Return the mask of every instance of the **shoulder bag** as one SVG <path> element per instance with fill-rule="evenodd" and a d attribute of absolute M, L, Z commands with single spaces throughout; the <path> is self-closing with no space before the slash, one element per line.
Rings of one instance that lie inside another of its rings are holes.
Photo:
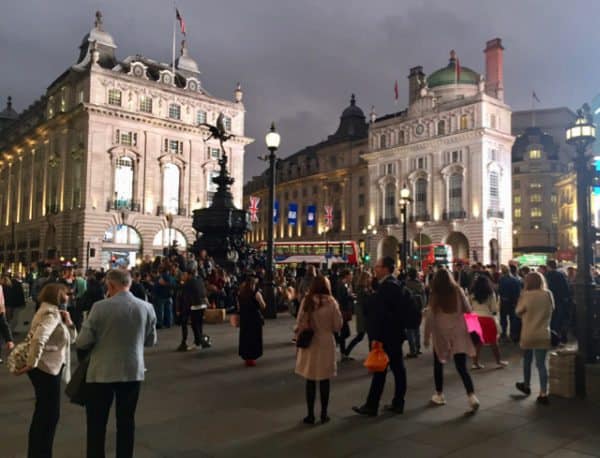
<path fill-rule="evenodd" d="M 308 348 L 310 345 L 314 336 L 314 330 L 311 325 L 311 319 L 309 314 L 308 327 L 304 328 L 298 335 L 296 341 L 296 346 L 299 348 Z"/>
<path fill-rule="evenodd" d="M 71 378 L 65 389 L 65 393 L 72 403 L 82 406 L 85 406 L 88 396 L 88 385 L 86 381 L 86 378 L 90 360 L 89 354 L 79 363 L 78 366 L 71 376 Z"/>

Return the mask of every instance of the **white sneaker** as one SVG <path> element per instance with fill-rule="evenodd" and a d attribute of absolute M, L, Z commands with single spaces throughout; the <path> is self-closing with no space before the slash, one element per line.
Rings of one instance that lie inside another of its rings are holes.
<path fill-rule="evenodd" d="M 432 403 L 439 406 L 447 404 L 443 394 L 440 394 L 436 393 L 432 396 L 431 401 Z"/>
<path fill-rule="evenodd" d="M 496 368 L 498 369 L 502 369 L 508 366 L 509 365 L 508 361 L 504 361 L 502 360 L 498 362 Z"/>
<path fill-rule="evenodd" d="M 471 394 L 469 395 L 468 396 L 468 401 L 471 408 L 471 410 L 473 413 L 477 411 L 479 408 L 480 407 L 480 403 L 478 399 L 475 395 L 476 394 Z"/>

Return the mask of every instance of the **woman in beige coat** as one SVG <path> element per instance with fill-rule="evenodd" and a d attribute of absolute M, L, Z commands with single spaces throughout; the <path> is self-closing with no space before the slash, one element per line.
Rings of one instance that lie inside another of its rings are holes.
<path fill-rule="evenodd" d="M 547 350 L 551 348 L 551 336 L 550 325 L 554 304 L 553 294 L 546 287 L 544 276 L 538 272 L 531 272 L 525 277 L 524 288 L 519 299 L 516 309 L 516 314 L 522 319 L 522 326 L 520 340 L 520 345 L 523 350 L 523 359 L 524 381 L 516 383 L 516 388 L 528 396 L 531 392 L 530 385 L 532 360 L 535 356 L 540 382 L 540 393 L 537 399 L 538 403 L 548 404 L 547 386 L 548 382 L 546 363 Z"/>
<path fill-rule="evenodd" d="M 74 342 L 76 335 L 76 330 L 68 312 L 59 310 L 59 304 L 66 304 L 68 298 L 66 285 L 55 283 L 47 284 L 41 291 L 37 300 L 42 304 L 32 319 L 30 345 L 26 366 L 15 374 L 27 373 L 34 388 L 36 400 L 28 438 L 28 458 L 41 457 L 51 457 L 54 437 L 60 413 L 60 403 L 61 375 L 66 365 L 65 378 L 68 382 L 70 374 L 69 362 L 70 358 L 70 344 Z"/>
<path fill-rule="evenodd" d="M 314 330 L 314 334 L 308 348 L 298 348 L 295 372 L 306 379 L 306 399 L 308 414 L 303 421 L 307 424 L 315 424 L 314 406 L 316 397 L 316 382 L 319 381 L 321 408 L 321 423 L 329 422 L 327 412 L 330 388 L 330 379 L 336 375 L 336 361 L 334 333 L 339 332 L 343 324 L 343 320 L 338 304 L 331 294 L 331 287 L 328 279 L 323 276 L 317 276 L 312 283 L 311 287 L 301 304 L 297 319 L 297 335 L 305 329 L 310 328 Z"/>

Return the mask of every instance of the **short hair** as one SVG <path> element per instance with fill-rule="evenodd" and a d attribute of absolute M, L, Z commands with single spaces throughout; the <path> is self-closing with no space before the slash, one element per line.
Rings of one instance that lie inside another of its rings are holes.
<path fill-rule="evenodd" d="M 549 269 L 556 270 L 557 268 L 557 264 L 556 260 L 552 259 L 548 260 L 547 261 L 546 265 Z"/>
<path fill-rule="evenodd" d="M 509 275 L 510 271 L 508 267 L 505 265 L 501 265 L 501 273 L 504 275 Z"/>
<path fill-rule="evenodd" d="M 38 296 L 38 303 L 48 303 L 54 305 L 59 305 L 60 303 L 59 296 L 61 292 L 67 292 L 67 288 L 65 284 L 53 282 L 45 285 L 40 292 Z"/>
<path fill-rule="evenodd" d="M 351 274 L 352 274 L 351 270 L 346 268 L 342 270 L 340 274 L 340 277 L 343 278 Z"/>
<path fill-rule="evenodd" d="M 416 268 L 412 267 L 410 269 L 409 267 L 407 274 L 409 279 L 415 280 L 417 279 L 417 275 L 418 273 Z"/>
<path fill-rule="evenodd" d="M 124 287 L 129 287 L 132 281 L 130 273 L 126 270 L 122 269 L 110 269 L 106 274 L 106 281 L 112 283 L 117 286 Z"/>
<path fill-rule="evenodd" d="M 383 267 L 387 269 L 390 273 L 393 273 L 395 269 L 395 261 L 392 257 L 388 256 L 386 256 L 382 258 L 381 263 Z"/>

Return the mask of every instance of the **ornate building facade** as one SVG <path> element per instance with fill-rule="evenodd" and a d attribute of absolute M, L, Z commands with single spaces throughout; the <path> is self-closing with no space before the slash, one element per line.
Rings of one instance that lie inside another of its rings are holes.
<path fill-rule="evenodd" d="M 412 68 L 409 75 L 409 105 L 406 110 L 381 117 L 371 124 L 369 135 L 369 153 L 363 156 L 368 161 L 370 196 L 369 223 L 382 226 L 377 235 L 377 255 L 396 256 L 402 239 L 402 223 L 399 210 L 400 190 L 406 186 L 410 190 L 411 202 L 408 207 L 408 241 L 418 244 L 443 243 L 451 245 L 454 260 L 508 263 L 512 255 L 512 222 L 511 201 L 504 196 L 511 196 L 511 150 L 514 140 L 511 131 L 511 110 L 504 102 L 503 73 L 503 47 L 499 38 L 487 42 L 485 53 L 486 79 L 476 72 L 459 64 L 455 53 L 451 52 L 449 64 L 426 77 L 421 66 Z"/>
<path fill-rule="evenodd" d="M 363 112 L 356 104 L 353 94 L 350 104 L 342 113 L 338 129 L 324 141 L 305 148 L 277 162 L 276 171 L 276 201 L 279 207 L 280 216 L 275 227 L 275 236 L 277 240 L 301 241 L 336 240 L 356 240 L 361 237 L 363 228 L 368 224 L 368 211 L 369 193 L 366 164 L 360 156 L 367 152 L 368 125 Z M 253 230 L 248 236 L 248 242 L 257 243 L 266 240 L 269 215 L 268 206 L 268 170 L 259 176 L 255 177 L 244 186 L 245 203 L 252 196 L 260 198 L 258 222 L 253 224 Z M 298 211 L 296 225 L 289 225 L 287 219 L 287 210 L 290 204 L 296 204 Z M 326 227 L 324 210 L 325 206 L 332 206 L 333 225 L 329 228 Z M 315 226 L 306 225 L 309 207 L 313 206 L 316 211 Z"/>
<path fill-rule="evenodd" d="M 76 258 L 82 264 L 89 259 L 90 267 L 106 266 L 117 258 L 130 265 L 142 256 L 162 254 L 163 248 L 175 240 L 182 248 L 194 241 L 191 211 L 208 205 L 215 190 L 211 177 L 217 174 L 219 155 L 218 143 L 204 140 L 209 134 L 203 123 L 214 123 L 219 113 L 224 113 L 226 128 L 236 136 L 227 143 L 231 174 L 236 179 L 232 190 L 237 207 L 242 207 L 244 147 L 252 141 L 243 134 L 245 113 L 239 84 L 231 102 L 211 96 L 201 84 L 199 70 L 183 41 L 179 58 L 170 66 L 136 54 L 119 61 L 115 55 L 116 45 L 112 36 L 104 30 L 101 15 L 97 13 L 95 25 L 83 39 L 78 60 L 54 81 L 40 99 L 17 117 L 4 119 L 0 139 L 0 265 L 24 264 L 45 259 Z"/>

